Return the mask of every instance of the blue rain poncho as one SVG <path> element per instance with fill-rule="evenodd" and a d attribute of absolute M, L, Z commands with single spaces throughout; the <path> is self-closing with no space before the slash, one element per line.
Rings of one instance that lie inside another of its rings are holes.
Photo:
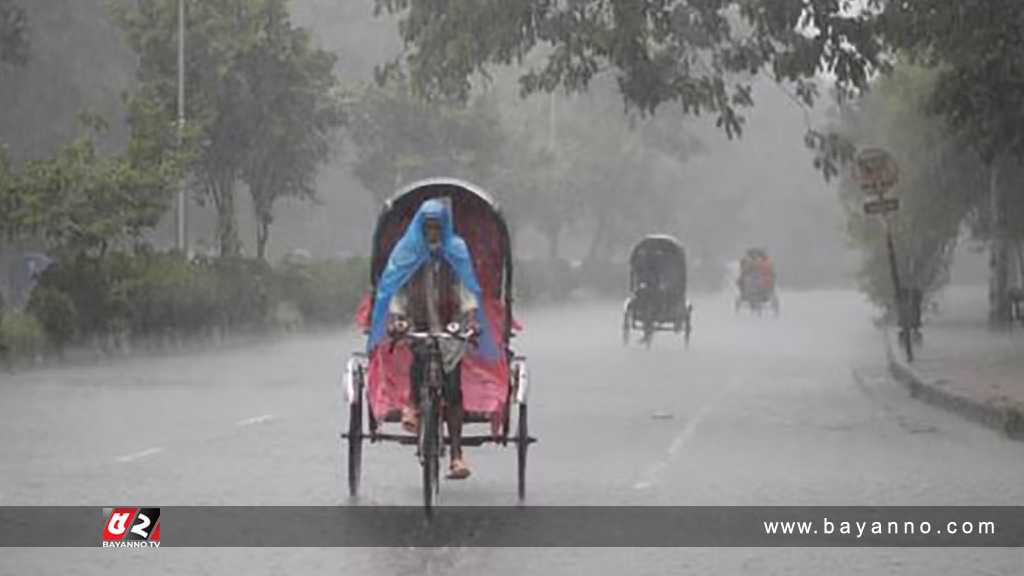
<path fill-rule="evenodd" d="M 442 258 L 449 264 L 464 287 L 474 295 L 477 301 L 477 322 L 480 329 L 479 352 L 490 359 L 497 356 L 497 350 L 483 310 L 482 291 L 475 274 L 471 257 L 465 241 L 455 233 L 450 211 L 445 203 L 436 199 L 429 199 L 421 205 L 402 237 L 396 244 L 378 281 L 372 313 L 372 323 L 367 348 L 370 353 L 387 335 L 387 318 L 391 300 L 413 277 L 422 266 L 435 258 Z M 442 236 L 440 244 L 434 252 L 425 240 L 424 224 L 429 218 L 441 221 Z"/>

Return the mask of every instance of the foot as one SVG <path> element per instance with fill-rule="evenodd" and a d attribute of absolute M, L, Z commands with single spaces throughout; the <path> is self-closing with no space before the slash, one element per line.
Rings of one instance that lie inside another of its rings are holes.
<path fill-rule="evenodd" d="M 415 409 L 408 407 L 402 408 L 401 424 L 403 429 L 407 432 L 414 434 L 418 432 L 419 420 L 419 414 Z"/>
<path fill-rule="evenodd" d="M 450 469 L 447 477 L 448 479 L 459 480 L 467 479 L 471 475 L 471 471 L 461 458 L 453 458 L 450 464 Z"/>

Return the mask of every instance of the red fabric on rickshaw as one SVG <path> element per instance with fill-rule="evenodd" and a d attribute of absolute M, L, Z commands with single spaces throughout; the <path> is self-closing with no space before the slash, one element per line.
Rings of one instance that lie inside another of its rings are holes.
<path fill-rule="evenodd" d="M 409 372 L 412 360 L 412 356 L 407 346 L 400 342 L 392 352 L 389 342 L 377 347 L 371 355 L 367 379 L 367 394 L 370 408 L 375 418 L 382 421 L 395 416 L 409 400 Z M 478 355 L 470 348 L 462 362 L 462 381 L 463 405 L 466 412 L 488 414 L 495 425 L 500 425 L 508 393 L 508 360 L 506 354 L 500 354 L 496 360 L 488 360 Z M 495 340 L 500 341 L 504 325 L 505 311 L 501 303 L 495 300 L 487 300 L 485 310 Z"/>

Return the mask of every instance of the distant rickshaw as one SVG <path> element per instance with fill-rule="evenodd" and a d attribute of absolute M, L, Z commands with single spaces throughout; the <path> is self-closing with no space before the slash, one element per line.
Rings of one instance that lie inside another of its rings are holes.
<path fill-rule="evenodd" d="M 755 314 L 760 316 L 765 307 L 770 307 L 776 316 L 780 313 L 780 304 L 776 289 L 776 275 L 774 265 L 764 249 L 756 248 L 750 248 L 740 262 L 740 275 L 737 281 L 738 294 L 735 303 L 735 309 L 737 314 L 745 304 Z"/>
<path fill-rule="evenodd" d="M 633 249 L 630 256 L 629 295 L 624 306 L 622 329 L 623 344 L 628 346 L 632 331 L 640 331 L 641 341 L 645 346 L 650 346 L 656 331 L 671 331 L 684 336 L 684 341 L 688 346 L 692 330 L 692 306 L 687 299 L 687 263 L 684 249 L 677 239 L 666 235 L 651 235 L 642 239 Z"/>

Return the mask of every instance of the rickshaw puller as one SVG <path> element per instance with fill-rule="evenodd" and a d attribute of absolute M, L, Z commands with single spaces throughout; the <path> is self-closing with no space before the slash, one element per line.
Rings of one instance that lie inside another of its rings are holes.
<path fill-rule="evenodd" d="M 407 232 L 416 240 L 422 240 L 426 253 L 419 250 L 422 261 L 390 300 L 388 332 L 395 337 L 410 329 L 435 333 L 443 332 L 450 323 L 457 323 L 469 332 L 478 332 L 476 317 L 479 306 L 479 299 L 460 277 L 472 273 L 471 266 L 459 272 L 444 255 L 446 249 L 452 250 L 451 242 L 456 244 L 455 250 L 460 253 L 466 249 L 463 241 L 451 231 L 450 213 L 443 203 L 433 200 L 425 202 Z M 461 360 L 465 352 L 465 343 L 460 340 L 442 340 L 440 344 L 442 355 L 443 395 L 445 404 L 444 412 L 451 443 L 451 458 L 449 478 L 464 479 L 471 474 L 464 460 L 461 443 L 463 412 L 461 385 Z M 419 384 L 425 376 L 424 356 L 413 349 L 413 362 L 410 368 L 410 403 L 402 409 L 402 427 L 415 434 L 419 424 Z M 402 259 L 401 246 L 396 246 L 391 258 Z M 476 281 L 474 277 L 469 280 L 475 285 Z"/>

